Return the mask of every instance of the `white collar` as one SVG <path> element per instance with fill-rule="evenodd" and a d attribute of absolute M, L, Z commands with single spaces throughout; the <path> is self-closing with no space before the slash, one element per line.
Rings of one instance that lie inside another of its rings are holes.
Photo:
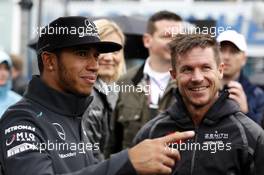
<path fill-rule="evenodd" d="M 143 73 L 148 75 L 149 77 L 157 79 L 162 79 L 166 77 L 167 80 L 170 76 L 169 70 L 168 72 L 161 73 L 156 71 L 151 68 L 149 62 L 150 58 L 148 57 L 146 61 L 144 66 Z"/>

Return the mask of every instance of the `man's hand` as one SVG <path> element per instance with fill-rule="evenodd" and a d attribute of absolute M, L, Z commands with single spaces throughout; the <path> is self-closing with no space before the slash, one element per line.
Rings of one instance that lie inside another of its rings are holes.
<path fill-rule="evenodd" d="M 243 113 L 248 113 L 248 107 L 247 98 L 242 86 L 239 82 L 236 81 L 232 81 L 227 84 L 229 93 L 230 93 L 229 98 L 230 98 L 234 100 L 239 104 L 240 108 Z"/>
<path fill-rule="evenodd" d="M 151 140 L 152 139 L 147 139 L 143 141 L 129 150 L 128 152 L 130 160 L 132 163 L 137 172 L 141 175 L 154 174 L 170 174 L 176 162 L 180 160 L 180 155 L 178 150 L 176 149 L 170 149 L 167 147 L 168 143 L 172 143 L 180 140 L 184 140 L 193 137 L 195 133 L 192 131 L 188 131 L 184 132 L 178 132 L 170 135 L 155 139 Z"/>

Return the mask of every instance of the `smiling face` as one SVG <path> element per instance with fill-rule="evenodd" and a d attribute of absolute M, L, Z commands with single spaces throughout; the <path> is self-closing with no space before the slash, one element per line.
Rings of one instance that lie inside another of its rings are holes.
<path fill-rule="evenodd" d="M 98 59 L 99 53 L 93 48 L 77 47 L 75 48 L 70 48 L 62 49 L 56 62 L 53 75 L 54 75 L 53 79 L 53 85 L 58 91 L 65 92 L 83 96 L 86 96 L 90 94 L 97 77 L 98 67 Z"/>
<path fill-rule="evenodd" d="M 107 82 L 115 80 L 119 72 L 120 63 L 123 56 L 122 54 L 123 50 L 121 50 L 114 52 L 110 53 L 100 54 L 99 59 L 99 70 L 98 74 L 103 80 Z M 122 45 L 122 41 L 119 35 L 118 34 L 113 32 L 113 33 L 103 37 L 102 40 L 103 41 L 111 41 L 119 44 Z"/>
<path fill-rule="evenodd" d="M 220 87 L 220 81 L 223 75 L 223 65 L 222 63 L 218 66 L 216 62 L 214 52 L 212 48 L 210 47 L 203 48 L 199 47 L 195 47 L 185 54 L 179 56 L 177 60 L 176 71 L 175 69 L 173 75 L 177 82 L 178 88 L 182 96 L 186 106 L 190 105 L 196 107 L 210 107 L 216 100 L 218 95 L 218 91 Z"/>

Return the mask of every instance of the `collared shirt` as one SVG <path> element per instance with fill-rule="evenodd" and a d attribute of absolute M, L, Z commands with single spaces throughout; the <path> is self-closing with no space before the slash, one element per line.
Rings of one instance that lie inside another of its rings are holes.
<path fill-rule="evenodd" d="M 150 67 L 149 57 L 148 59 L 147 57 L 146 63 L 144 66 L 144 68 L 143 73 L 147 75 L 149 77 L 150 89 L 150 104 L 154 105 L 158 105 L 159 100 L 163 95 L 168 84 L 170 79 L 170 73 L 168 72 L 170 71 L 161 73 L 154 70 Z"/>

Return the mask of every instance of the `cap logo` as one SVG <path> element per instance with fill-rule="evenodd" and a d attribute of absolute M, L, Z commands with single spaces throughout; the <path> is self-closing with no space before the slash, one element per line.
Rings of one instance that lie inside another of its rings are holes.
<path fill-rule="evenodd" d="M 90 21 L 87 19 L 84 21 L 84 23 L 86 27 L 85 32 L 80 35 L 79 36 L 79 37 L 90 36 L 94 36 L 99 38 L 99 36 L 97 28 L 94 23 Z"/>

